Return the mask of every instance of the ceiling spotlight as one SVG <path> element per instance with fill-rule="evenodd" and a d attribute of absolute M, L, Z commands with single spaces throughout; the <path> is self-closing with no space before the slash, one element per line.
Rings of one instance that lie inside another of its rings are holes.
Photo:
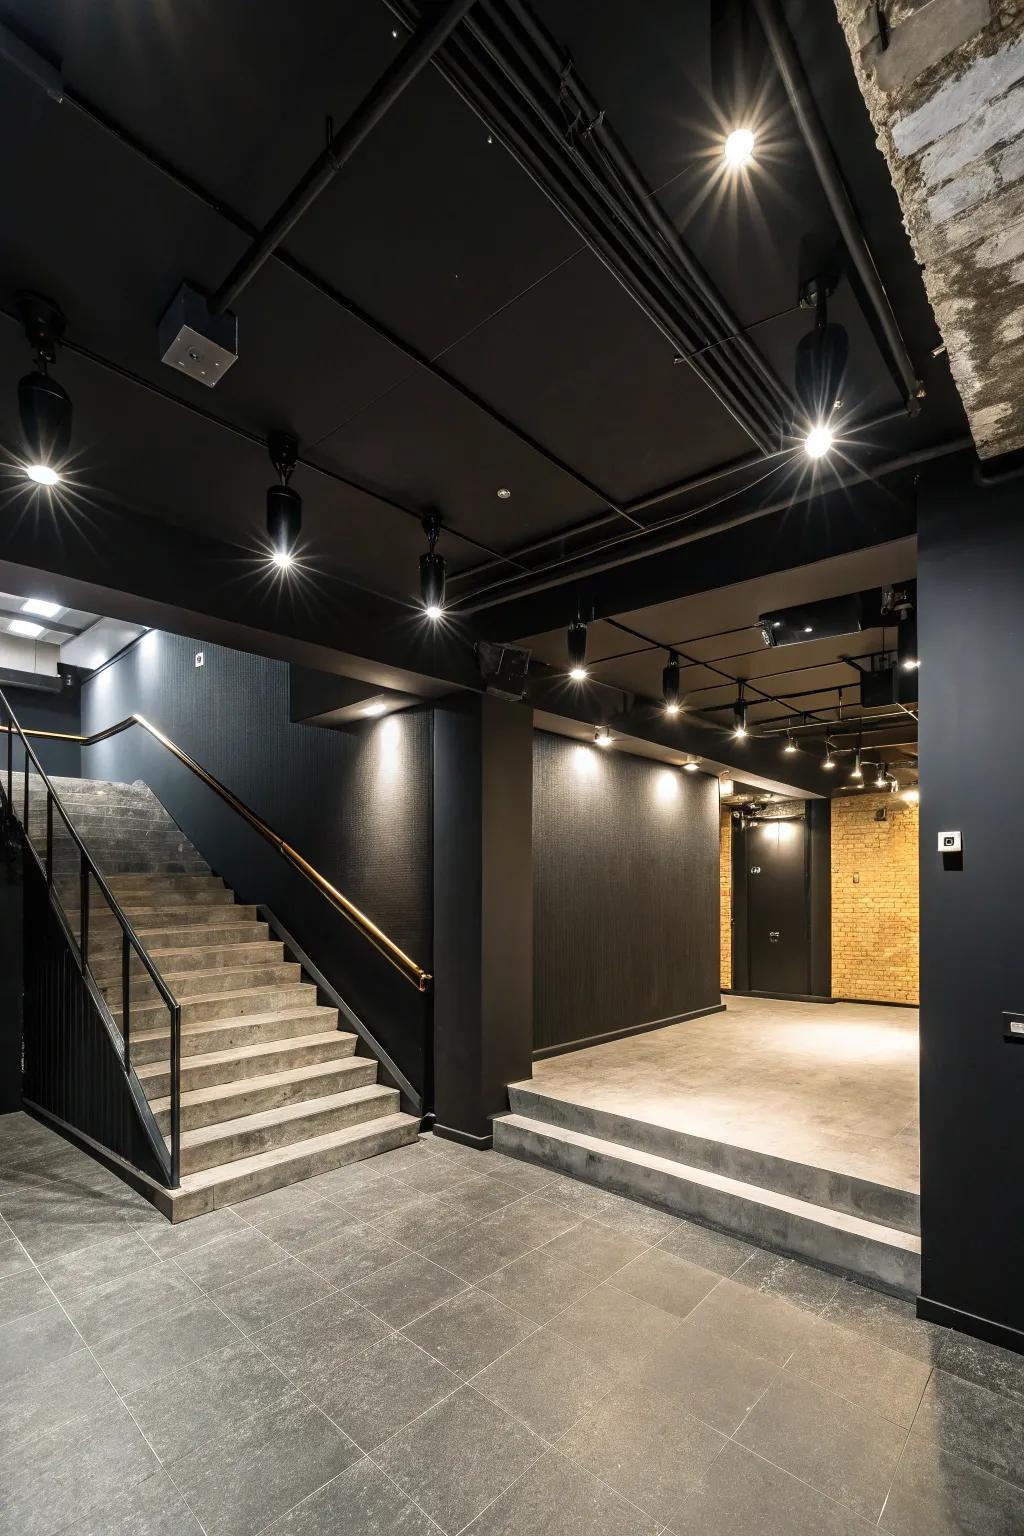
<path fill-rule="evenodd" d="M 918 669 L 920 665 L 918 649 L 917 624 L 916 613 L 910 608 L 905 608 L 900 612 L 897 633 L 897 653 L 901 670 L 910 671 Z"/>
<path fill-rule="evenodd" d="M 727 798 L 733 795 L 735 788 L 734 782 L 730 777 L 726 776 L 719 779 L 720 798 Z"/>
<path fill-rule="evenodd" d="M 30 638 L 35 638 L 42 634 L 44 626 L 33 622 L 19 619 L 12 619 L 8 624 L 8 631 L 15 635 Z"/>
<path fill-rule="evenodd" d="M 856 751 L 854 763 L 850 776 L 854 780 L 859 781 L 863 780 L 863 775 L 861 759 L 861 751 L 859 746 Z"/>
<path fill-rule="evenodd" d="M 835 767 L 835 761 L 833 756 L 831 743 L 826 742 L 826 752 L 822 764 L 823 769 L 832 771 Z"/>
<path fill-rule="evenodd" d="M 42 296 L 23 292 L 15 299 L 25 326 L 25 334 L 35 355 L 36 368 L 20 380 L 18 387 L 18 405 L 26 451 L 25 474 L 36 484 L 50 488 L 60 482 L 62 465 L 70 446 L 72 426 L 72 403 L 65 389 L 47 373 L 49 366 L 55 363 L 58 346 L 63 337 L 66 321 L 58 307 Z"/>
<path fill-rule="evenodd" d="M 693 772 L 698 771 L 700 765 L 698 759 L 688 759 L 683 765 L 684 770 L 688 772 Z"/>
<path fill-rule="evenodd" d="M 435 512 L 429 512 L 422 518 L 422 525 L 427 536 L 429 548 L 420 558 L 420 590 L 425 613 L 429 619 L 436 622 L 442 617 L 444 610 L 446 575 L 446 559 L 436 553 L 435 547 L 441 528 L 440 516 Z"/>
<path fill-rule="evenodd" d="M 734 168 L 738 168 L 748 164 L 752 157 L 755 143 L 755 136 L 749 128 L 739 128 L 732 131 L 725 140 L 724 153 L 727 163 Z"/>
<path fill-rule="evenodd" d="M 738 697 L 733 709 L 734 723 L 733 735 L 738 739 L 746 738 L 748 734 L 747 721 L 747 709 L 744 697 L 744 681 L 738 681 Z"/>
<path fill-rule="evenodd" d="M 786 741 L 783 751 L 786 754 L 795 754 L 798 749 L 791 730 L 787 730 Z"/>
<path fill-rule="evenodd" d="M 882 762 L 878 766 L 876 778 L 875 782 L 875 786 L 880 789 L 885 789 L 887 782 L 887 776 L 885 766 Z"/>
<path fill-rule="evenodd" d="M 832 447 L 834 440 L 832 431 L 827 425 L 820 423 L 809 430 L 804 440 L 804 448 L 808 457 L 816 460 L 828 454 Z"/>
<path fill-rule="evenodd" d="M 362 711 L 363 716 L 368 717 L 377 717 L 385 713 L 387 709 L 387 705 L 384 701 L 378 700 L 370 703 L 365 706 Z"/>
<path fill-rule="evenodd" d="M 499 499 L 506 500 L 510 499 L 512 494 L 511 490 L 507 487 L 502 486 L 497 489 L 496 494 Z"/>
<path fill-rule="evenodd" d="M 670 715 L 677 715 L 681 710 L 680 689 L 680 661 L 678 655 L 670 651 L 669 660 L 662 673 L 663 696 L 666 713 Z"/>
<path fill-rule="evenodd" d="M 573 681 L 580 682 L 586 680 L 588 673 L 586 665 L 587 639 L 587 624 L 579 617 L 567 628 L 567 653 L 569 668 L 569 676 Z"/>
<path fill-rule="evenodd" d="M 595 744 L 601 747 L 610 747 L 612 744 L 612 735 L 607 726 L 600 726 L 596 728 L 594 738 Z"/>
<path fill-rule="evenodd" d="M 60 614 L 62 610 L 61 605 L 40 599 L 28 599 L 21 605 L 21 612 L 47 618 L 53 618 Z"/>
<path fill-rule="evenodd" d="M 267 513 L 267 529 L 271 545 L 271 560 L 280 571 L 288 571 L 294 563 L 296 545 L 301 528 L 302 500 L 298 492 L 291 488 L 288 482 L 297 462 L 298 444 L 295 437 L 285 432 L 275 431 L 270 434 L 268 441 L 269 456 L 279 478 L 279 483 L 268 488 L 266 497 Z"/>

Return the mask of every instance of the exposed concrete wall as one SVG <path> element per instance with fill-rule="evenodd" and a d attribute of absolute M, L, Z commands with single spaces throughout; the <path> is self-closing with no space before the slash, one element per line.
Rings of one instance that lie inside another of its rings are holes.
<path fill-rule="evenodd" d="M 888 0 L 880 7 L 865 0 L 835 0 L 863 92 L 890 171 L 979 453 L 989 456 L 1024 447 L 1024 150 L 1024 0 Z M 889 46 L 884 46 L 877 21 L 880 8 L 887 24 Z"/>

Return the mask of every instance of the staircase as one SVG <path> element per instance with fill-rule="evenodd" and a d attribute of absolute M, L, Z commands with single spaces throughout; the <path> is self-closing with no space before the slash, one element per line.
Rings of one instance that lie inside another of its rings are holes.
<path fill-rule="evenodd" d="M 53 787 L 160 974 L 181 1006 L 181 1185 L 177 1190 L 154 1189 L 154 1202 L 176 1222 L 413 1141 L 419 1131 L 419 1119 L 400 1112 L 398 1090 L 377 1082 L 378 1062 L 371 1056 L 357 1054 L 358 1036 L 340 1030 L 337 1008 L 320 1005 L 317 991 L 250 905 L 238 904 L 232 891 L 213 874 L 146 785 L 54 778 Z M 170 1137 L 169 1011 L 135 955 L 129 973 L 129 1032 L 131 1060 L 161 1132 Z M 122 1026 L 122 948 L 120 927 L 96 890 L 90 894 L 88 948 L 89 966 L 118 1026 Z M 79 856 L 55 812 L 53 846 L 54 883 L 76 939 L 80 931 Z M 46 847 L 45 797 L 37 781 L 30 785 L 29 835 L 42 857 Z"/>
<path fill-rule="evenodd" d="M 627 1113 L 614 1113 L 545 1092 L 535 1081 L 509 1085 L 510 1113 L 492 1120 L 495 1149 L 681 1215 L 695 1218 L 771 1249 L 806 1258 L 897 1294 L 916 1297 L 920 1290 L 919 1200 L 916 1193 L 778 1155 L 658 1124 Z"/>

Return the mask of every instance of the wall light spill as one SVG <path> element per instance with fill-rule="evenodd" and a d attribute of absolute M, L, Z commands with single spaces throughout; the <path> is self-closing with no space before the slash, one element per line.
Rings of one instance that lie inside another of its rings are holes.
<path fill-rule="evenodd" d="M 826 424 L 818 424 L 810 429 L 804 440 L 804 448 L 808 457 L 812 459 L 819 459 L 828 454 L 834 444 L 834 438 L 831 430 Z"/>
<path fill-rule="evenodd" d="M 732 131 L 725 140 L 724 153 L 727 163 L 734 168 L 738 168 L 748 164 L 752 157 L 755 143 L 754 133 L 749 128 L 739 128 Z"/>

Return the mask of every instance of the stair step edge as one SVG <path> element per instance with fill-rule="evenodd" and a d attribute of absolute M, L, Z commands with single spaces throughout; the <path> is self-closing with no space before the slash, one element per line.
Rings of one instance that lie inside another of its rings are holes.
<path fill-rule="evenodd" d="M 258 1060 L 262 1056 L 269 1056 L 279 1052 L 318 1048 L 325 1043 L 340 1042 L 346 1046 L 357 1043 L 358 1037 L 351 1033 L 334 1029 L 329 1029 L 303 1036 L 285 1037 L 276 1041 L 262 1041 L 255 1044 L 192 1056 L 183 1056 L 181 1060 L 182 1072 L 192 1069 L 226 1065 L 234 1061 Z M 167 1074 L 166 1062 L 143 1063 L 135 1069 L 140 1081 Z M 250 1083 L 259 1079 L 247 1079 Z"/>
<path fill-rule="evenodd" d="M 303 1118 L 309 1115 L 328 1112 L 332 1109 L 342 1109 L 352 1104 L 375 1100 L 398 1100 L 398 1091 L 381 1084 L 370 1084 L 314 1099 L 306 1100 L 184 1132 L 180 1135 L 182 1150 L 234 1137 Z"/>
<path fill-rule="evenodd" d="M 311 1063 L 305 1066 L 284 1069 L 266 1075 L 240 1079 L 199 1089 L 184 1091 L 181 1096 L 182 1107 L 211 1103 L 251 1093 L 257 1093 L 273 1086 L 309 1082 L 314 1083 L 319 1079 L 339 1072 L 355 1074 L 377 1064 L 373 1058 L 353 1055 L 319 1063 Z M 154 1113 L 170 1108 L 171 1100 L 169 1096 L 149 1101 Z M 337 1090 L 341 1093 L 354 1090 Z"/>
<path fill-rule="evenodd" d="M 241 1024 L 247 1025 L 280 1022 L 303 1016 L 326 1015 L 336 1016 L 337 1010 L 328 1006 L 311 1003 L 305 1006 L 275 1009 L 253 1014 L 234 1015 L 199 1021 L 193 1024 L 182 1023 L 183 1044 L 190 1033 L 200 1033 L 222 1028 L 226 1029 Z M 131 1040 L 165 1040 L 169 1033 L 168 1028 L 133 1029 L 131 1031 Z M 282 1037 L 281 1043 L 290 1037 Z"/>

